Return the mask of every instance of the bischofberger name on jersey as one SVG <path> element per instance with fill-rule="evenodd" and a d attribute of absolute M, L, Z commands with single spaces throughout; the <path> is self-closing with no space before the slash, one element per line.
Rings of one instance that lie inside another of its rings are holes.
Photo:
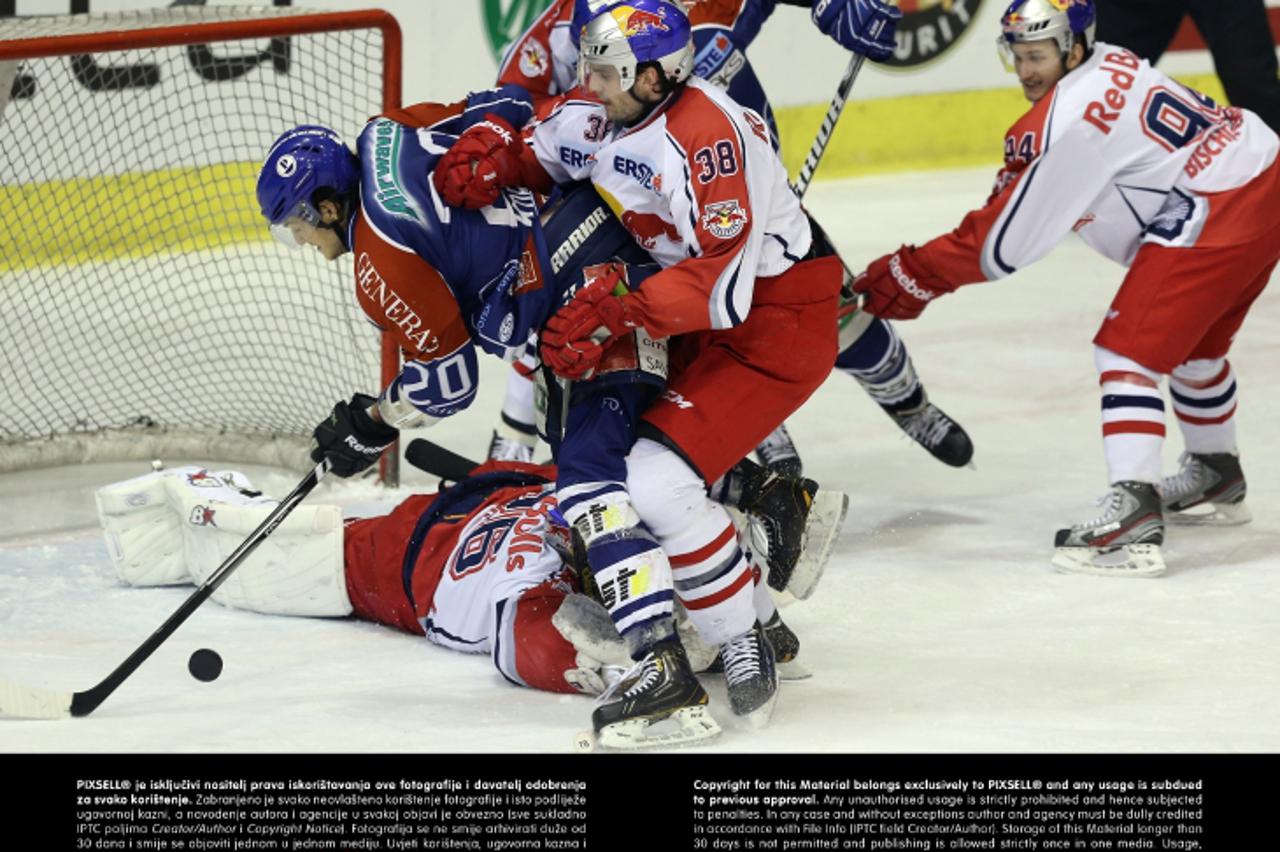
<path fill-rule="evenodd" d="M 422 221 L 412 202 L 403 189 L 398 167 L 400 149 L 403 135 L 401 126 L 387 119 L 379 119 L 375 121 L 374 168 L 376 183 L 375 199 L 387 212 Z"/>
<path fill-rule="evenodd" d="M 440 349 L 440 341 L 424 323 L 419 315 L 391 289 L 378 271 L 367 253 L 361 252 L 356 261 L 356 276 L 358 288 L 371 300 L 381 306 L 384 316 L 402 330 L 405 338 L 413 344 L 417 355 L 428 355 Z"/>

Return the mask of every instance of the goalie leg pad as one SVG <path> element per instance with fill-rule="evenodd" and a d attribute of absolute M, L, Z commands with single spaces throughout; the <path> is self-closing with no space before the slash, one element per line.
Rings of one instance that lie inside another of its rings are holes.
<path fill-rule="evenodd" d="M 340 508 L 329 505 L 299 505 L 288 517 L 211 596 L 225 606 L 270 614 L 305 616 L 345 616 L 353 612 L 347 592 L 343 555 L 343 521 Z M 274 505 L 216 504 L 193 508 L 186 539 L 187 561 L 194 580 L 202 584 L 265 518 Z"/>
<path fill-rule="evenodd" d="M 121 581 L 140 586 L 188 583 L 202 584 L 266 517 L 278 502 L 253 491 L 248 479 L 235 470 L 214 472 L 190 466 L 161 471 L 104 487 L 95 496 L 111 557 Z M 227 606 L 273 614 L 341 617 L 350 613 L 342 554 L 343 528 L 341 510 L 335 506 L 310 504 L 298 506 L 211 596 Z"/>
<path fill-rule="evenodd" d="M 121 582 L 138 587 L 184 584 L 191 582 L 184 555 L 182 518 L 169 504 L 165 481 L 167 477 L 197 472 L 199 468 L 192 467 L 153 473 L 103 487 L 94 494 L 98 513 L 113 566 Z"/>

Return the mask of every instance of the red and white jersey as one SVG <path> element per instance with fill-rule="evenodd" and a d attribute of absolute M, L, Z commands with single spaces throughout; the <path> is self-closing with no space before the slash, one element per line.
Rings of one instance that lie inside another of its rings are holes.
<path fill-rule="evenodd" d="M 928 270 L 951 283 L 968 283 L 1006 276 L 1044 256 L 1073 229 L 1093 249 L 1127 267 L 1144 241 L 1176 247 L 1207 243 L 1245 243 L 1251 238 L 1249 222 L 1236 223 L 1221 214 L 1231 197 L 1271 165 L 1280 146 L 1276 135 L 1251 111 L 1218 106 L 1209 98 L 1174 81 L 1125 49 L 1098 42 L 1090 58 L 1069 73 L 1008 131 L 1005 141 L 1005 163 L 986 206 L 969 214 L 955 231 L 921 246 L 916 256 Z M 1215 211 L 1219 216 L 1210 234 L 1203 227 Z"/>
<path fill-rule="evenodd" d="M 576 85 L 578 49 L 571 39 L 570 28 L 575 4 L 573 0 L 552 0 L 549 6 L 520 37 L 509 46 L 500 63 L 497 85 L 512 83 L 525 87 L 536 103 L 547 97 L 570 91 Z"/>
<path fill-rule="evenodd" d="M 515 673 L 517 600 L 528 591 L 565 572 L 562 556 L 551 546 L 547 511 L 556 505 L 553 484 L 542 487 L 503 488 L 472 513 L 447 550 L 438 548 L 418 565 L 414 579 L 419 621 L 427 638 L 436 644 L 466 652 L 497 654 L 511 659 L 494 660 L 504 673 Z M 427 600 L 422 599 L 431 574 L 438 572 L 438 580 Z M 568 594 L 573 588 L 566 585 L 563 591 Z"/>
<path fill-rule="evenodd" d="M 739 325 L 750 311 L 756 279 L 780 275 L 810 250 L 810 225 L 789 185 L 785 169 L 771 145 L 768 128 L 758 114 L 739 105 L 716 86 L 694 77 L 633 128 L 613 128 L 601 104 L 566 95 L 549 103 L 525 134 L 541 164 L 558 183 L 590 179 L 624 225 L 664 270 L 646 280 L 634 300 L 647 330 L 656 337 Z"/>

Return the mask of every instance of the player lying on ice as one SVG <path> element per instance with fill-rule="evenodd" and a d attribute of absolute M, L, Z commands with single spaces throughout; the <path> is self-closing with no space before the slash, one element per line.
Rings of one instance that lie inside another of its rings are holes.
<path fill-rule="evenodd" d="M 602 693 L 632 662 L 599 600 L 580 594 L 586 567 L 575 557 L 570 530 L 556 517 L 553 467 L 491 461 L 448 489 L 409 497 L 384 516 L 344 521 L 339 507 L 306 502 L 299 506 L 212 596 L 222 605 L 269 614 L 324 617 L 354 616 L 423 636 L 443 647 L 468 653 L 488 653 L 501 675 L 513 684 L 557 692 Z M 156 472 L 101 488 L 95 497 L 112 561 L 120 581 L 140 587 L 204 582 L 277 503 L 253 489 L 244 474 L 189 466 Z M 774 613 L 775 635 L 785 642 L 778 662 L 795 676 L 805 675 L 794 661 L 800 642 Z M 717 651 L 686 628 L 681 635 L 699 670 L 715 666 Z M 770 608 L 773 604 L 762 580 L 756 591 Z"/>
<path fill-rule="evenodd" d="M 644 668 L 619 701 L 598 708 L 593 718 L 596 730 L 636 737 L 657 717 L 686 718 L 705 698 L 675 637 L 671 616 L 672 588 L 705 641 L 723 644 L 729 696 L 736 712 L 757 724 L 767 719 L 777 690 L 771 655 L 740 644 L 767 645 L 753 609 L 750 573 L 725 510 L 708 497 L 707 490 L 732 502 L 733 482 L 715 484 L 814 392 L 828 373 L 836 352 L 836 311 L 843 274 L 841 262 L 814 239 L 761 117 L 733 102 L 721 89 L 690 76 L 694 57 L 689 21 L 681 7 L 666 0 L 636 0 L 604 6 L 581 31 L 583 88 L 597 99 L 563 96 L 550 104 L 548 113 L 518 133 L 494 119 L 468 128 L 437 164 L 432 183 L 446 203 L 480 209 L 514 186 L 541 187 L 590 180 L 612 208 L 629 211 L 633 235 L 636 220 L 659 223 L 680 238 L 657 241 L 647 248 L 660 268 L 634 289 L 614 266 L 575 293 L 540 332 L 542 363 L 572 382 L 596 375 L 617 343 L 638 334 L 670 339 L 672 368 L 664 393 L 645 410 L 627 463 L 627 486 L 637 514 L 671 559 L 665 577 L 650 571 L 651 588 L 612 615 Z M 591 547 L 594 530 L 582 529 L 595 577 L 603 577 Z M 562 506 L 576 495 L 561 491 Z"/>
<path fill-rule="evenodd" d="M 1065 234 L 1075 231 L 1091 248 L 1129 268 L 1094 340 L 1101 392 L 1103 445 L 1111 487 L 1098 518 L 1057 531 L 1053 563 L 1059 570 L 1136 578 L 1162 574 L 1164 522 L 1234 524 L 1249 520 L 1235 434 L 1236 380 L 1227 356 L 1232 339 L 1280 259 L 1280 170 L 1277 135 L 1250 111 L 1216 105 L 1209 97 L 1177 83 L 1125 49 L 1093 41 L 1095 11 L 1091 0 L 1016 0 L 1003 15 L 1000 44 L 1033 106 L 1005 136 L 1005 165 L 985 206 L 969 214 L 956 230 L 917 247 L 907 246 L 872 263 L 855 284 L 871 314 L 898 319 L 916 318 L 932 300 L 962 285 L 1004 277 L 1045 256 Z M 1160 382 L 1166 377 L 1186 449 L 1179 474 L 1161 479 L 1161 453 L 1165 430 Z"/>
<path fill-rule="evenodd" d="M 890 324 L 858 310 L 856 300 L 842 298 L 839 316 L 839 351 L 834 366 L 852 377 L 907 435 L 945 464 L 958 467 L 970 463 L 974 446 L 963 428 L 932 403 L 915 370 L 906 346 Z M 769 101 L 745 52 L 778 4 L 775 0 L 701 0 L 687 5 L 695 51 L 693 75 L 725 90 L 736 103 L 753 110 L 765 120 L 776 149 L 777 131 Z M 593 13 L 608 4 L 603 0 L 553 0 L 542 15 L 509 47 L 500 68 L 498 83 L 520 85 L 532 95 L 535 106 L 572 89 L 577 83 L 580 32 Z M 781 0 L 782 4 L 810 8 L 814 25 L 847 49 L 881 62 L 892 55 L 899 10 L 878 0 L 845 0 L 816 4 L 811 0 Z M 529 367 L 518 360 L 509 379 L 501 414 L 490 445 L 490 457 L 531 460 L 536 441 L 534 390 L 527 378 Z M 800 476 L 801 459 L 785 426 L 780 426 L 756 448 L 756 457 L 769 468 Z M 647 244 L 679 236 L 660 221 L 639 217 L 632 211 L 614 210 L 635 231 L 637 240 Z M 810 218 L 815 240 L 829 241 L 821 228 Z"/>
<path fill-rule="evenodd" d="M 476 393 L 476 348 L 510 359 L 576 289 L 591 281 L 637 285 L 655 270 L 603 204 L 589 186 L 565 192 L 557 204 L 543 211 L 528 188 L 505 188 L 475 210 L 447 208 L 431 182 L 438 160 L 468 128 L 500 118 L 521 125 L 529 115 L 528 102 L 511 86 L 448 106 L 423 104 L 373 119 L 358 138 L 358 158 L 327 128 L 304 126 L 285 133 L 269 151 L 257 184 L 262 213 L 285 243 L 315 246 L 330 260 L 352 254 L 357 297 L 371 321 L 392 334 L 406 355 L 403 370 L 376 400 L 358 393 L 316 428 L 316 459 L 327 458 L 339 476 L 350 476 L 371 466 L 403 427 L 427 424 L 465 409 Z M 753 574 L 729 515 L 671 450 L 649 441 L 644 462 L 627 465 L 640 417 L 666 382 L 666 342 L 639 329 L 618 336 L 589 380 L 575 382 L 566 407 L 553 398 L 546 432 L 558 460 L 557 489 L 560 511 L 583 537 L 590 564 L 615 624 L 637 660 L 645 660 L 657 643 L 681 656 L 672 617 L 675 600 L 684 604 L 705 640 L 721 647 L 730 701 L 739 714 L 767 720 L 778 686 L 765 612 L 754 594 Z M 748 445 L 716 473 L 723 499 L 763 520 L 770 539 L 768 583 L 804 598 L 812 588 L 833 545 L 848 502 L 843 494 L 818 490 L 815 482 L 770 475 L 750 462 L 736 463 L 752 448 Z M 705 710 L 707 697 L 685 664 L 679 690 L 663 690 L 658 701 L 614 721 L 605 705 L 596 714 L 625 745 L 644 735 L 650 721 L 677 715 L 676 737 L 704 737 L 718 732 Z M 806 374 L 811 364 L 801 357 L 778 371 L 779 380 Z M 817 376 L 789 397 L 797 407 L 822 377 Z M 763 438 L 788 411 L 761 426 Z M 553 380 L 547 390 L 554 398 L 562 391 Z"/>

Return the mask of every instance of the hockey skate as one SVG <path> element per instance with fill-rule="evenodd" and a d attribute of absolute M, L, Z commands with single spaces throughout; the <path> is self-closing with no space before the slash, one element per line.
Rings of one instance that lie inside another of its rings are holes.
<path fill-rule="evenodd" d="M 534 451 L 533 445 L 517 439 L 501 435 L 496 429 L 492 434 L 487 456 L 490 460 L 525 462 L 532 462 Z"/>
<path fill-rule="evenodd" d="M 763 630 L 772 647 L 780 681 L 789 681 L 807 679 L 813 675 L 797 658 L 800 646 L 799 638 L 781 618 L 780 613 L 775 611 L 774 615 L 764 624 Z M 714 659 L 704 670 L 707 674 L 722 674 L 724 670 L 723 661 L 718 652 Z"/>
<path fill-rule="evenodd" d="M 849 499 L 843 492 L 822 489 L 811 479 L 786 477 L 746 462 L 737 468 L 744 476 L 739 508 L 749 516 L 754 538 L 761 538 L 769 568 L 768 583 L 772 589 L 789 591 L 798 599 L 806 599 L 812 594 L 825 568 L 847 514 Z"/>
<path fill-rule="evenodd" d="M 784 423 L 767 436 L 756 449 L 755 454 L 761 465 L 781 475 L 800 478 L 802 471 L 802 461 Z"/>
<path fill-rule="evenodd" d="M 1171 523 L 1191 525 L 1224 526 L 1243 524 L 1252 519 L 1251 513 L 1245 504 L 1246 484 L 1237 456 L 1231 453 L 1197 454 L 1185 452 L 1180 456 L 1181 468 L 1178 474 L 1164 478 L 1159 488 L 1165 513 Z"/>
<path fill-rule="evenodd" d="M 749 631 L 723 645 L 721 651 L 726 685 L 732 710 L 752 727 L 758 729 L 768 724 L 776 700 L 779 681 L 774 649 L 758 620 Z"/>
<path fill-rule="evenodd" d="M 604 748 L 629 750 L 662 745 L 680 745 L 711 738 L 720 733 L 720 727 L 707 710 L 708 696 L 695 677 L 683 647 L 677 639 L 672 638 L 655 645 L 647 656 L 622 678 L 616 687 L 602 696 L 592 716 L 596 744 Z"/>
<path fill-rule="evenodd" d="M 1103 514 L 1096 519 L 1057 531 L 1055 539 L 1055 554 L 1051 563 L 1061 572 L 1120 577 L 1154 577 L 1164 573 L 1165 565 L 1161 551 L 1164 529 L 1160 497 L 1154 485 L 1135 481 L 1123 481 L 1113 485 L 1110 491 L 1099 502 L 1104 508 Z"/>
<path fill-rule="evenodd" d="M 964 429 L 935 405 L 929 402 L 926 394 L 920 403 L 908 409 L 896 411 L 886 407 L 885 411 L 909 437 L 923 447 L 938 460 L 950 466 L 961 467 L 970 464 L 974 450 L 972 442 Z"/>

